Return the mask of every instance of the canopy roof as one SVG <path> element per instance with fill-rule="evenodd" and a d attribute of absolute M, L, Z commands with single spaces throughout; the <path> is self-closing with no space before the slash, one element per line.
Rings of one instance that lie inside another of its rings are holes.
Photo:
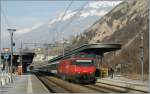
<path fill-rule="evenodd" d="M 53 62 L 64 58 L 68 57 L 72 55 L 80 52 L 91 53 L 99 55 L 103 55 L 106 51 L 107 52 L 118 50 L 121 48 L 121 44 L 114 44 L 110 43 L 112 44 L 108 43 L 110 44 L 106 43 L 96 43 L 92 44 L 85 44 L 81 46 L 70 51 L 67 51 L 63 54 L 65 55 L 60 55 L 57 57 L 50 60 L 49 62 Z"/>

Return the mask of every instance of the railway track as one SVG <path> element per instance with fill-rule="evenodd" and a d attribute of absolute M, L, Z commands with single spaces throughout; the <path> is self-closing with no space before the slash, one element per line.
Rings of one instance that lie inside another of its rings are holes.
<path fill-rule="evenodd" d="M 95 90 L 100 91 L 104 93 L 137 93 L 141 94 L 146 93 L 150 93 L 148 91 L 144 91 L 136 89 L 133 89 L 128 86 L 127 87 L 119 86 L 111 84 L 103 83 L 97 82 L 99 83 L 97 83 L 94 85 L 85 85 L 85 87 L 91 88 Z"/>
<path fill-rule="evenodd" d="M 90 89 L 87 88 L 79 85 L 78 84 L 70 83 L 66 81 L 53 77 L 46 76 L 44 77 L 39 77 L 38 75 L 38 77 L 44 84 L 49 90 L 50 92 L 55 93 L 100 93 L 98 91 Z"/>
<path fill-rule="evenodd" d="M 49 90 L 50 92 L 55 93 L 140 93 L 138 94 L 144 93 L 148 93 L 146 92 L 145 92 L 134 90 L 127 88 L 119 86 L 112 85 L 103 83 L 97 83 L 93 85 L 89 84 L 83 85 L 84 84 L 79 84 L 71 83 L 67 81 L 65 81 L 61 79 L 51 76 L 47 76 L 43 75 L 41 76 L 37 75 L 37 76 L 44 84 Z"/>
<path fill-rule="evenodd" d="M 87 85 L 83 86 L 86 87 L 90 89 L 92 89 L 98 91 L 102 93 L 121 93 L 121 92 L 117 90 L 118 91 L 112 90 L 112 89 L 99 86 L 95 85 Z"/>
<path fill-rule="evenodd" d="M 150 93 L 146 90 L 138 89 L 131 88 L 133 87 L 135 86 L 133 86 L 129 84 L 128 84 L 125 86 L 112 84 L 100 82 L 99 82 L 95 84 L 96 86 L 106 88 L 111 90 L 120 92 L 121 93 L 141 93 L 139 94 L 144 93 Z"/>
<path fill-rule="evenodd" d="M 45 77 L 38 77 L 44 84 L 48 89 L 50 92 L 55 93 L 68 93 L 71 92 L 67 90 L 57 84 L 50 80 Z"/>

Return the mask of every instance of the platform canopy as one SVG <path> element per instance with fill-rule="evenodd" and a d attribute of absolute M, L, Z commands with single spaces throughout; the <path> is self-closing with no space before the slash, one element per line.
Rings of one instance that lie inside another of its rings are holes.
<path fill-rule="evenodd" d="M 79 47 L 69 51 L 69 50 L 64 53 L 64 55 L 60 55 L 57 57 L 50 60 L 49 62 L 53 62 L 59 60 L 63 58 L 68 57 L 72 55 L 80 52 L 91 53 L 99 55 L 103 55 L 106 51 L 107 52 L 118 50 L 121 48 L 121 44 L 106 43 L 95 43 L 91 44 L 85 44 Z"/>

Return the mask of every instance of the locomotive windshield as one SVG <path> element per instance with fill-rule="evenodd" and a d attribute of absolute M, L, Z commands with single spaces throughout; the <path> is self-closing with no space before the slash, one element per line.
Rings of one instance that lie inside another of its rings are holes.
<path fill-rule="evenodd" d="M 94 62 L 91 60 L 76 60 L 74 63 L 74 65 L 81 66 L 90 66 L 94 65 Z"/>

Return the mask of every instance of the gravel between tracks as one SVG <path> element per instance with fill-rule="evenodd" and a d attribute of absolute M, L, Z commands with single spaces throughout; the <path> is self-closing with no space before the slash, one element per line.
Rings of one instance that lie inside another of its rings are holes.
<path fill-rule="evenodd" d="M 47 86 L 50 91 L 54 93 L 140 93 L 140 92 L 127 89 L 122 87 L 110 85 L 102 83 L 97 83 L 94 85 L 89 85 L 91 84 L 87 85 L 79 84 L 71 83 L 67 81 L 65 81 L 61 79 L 51 76 L 39 76 L 41 77 L 37 77 L 41 79 L 43 83 Z"/>

